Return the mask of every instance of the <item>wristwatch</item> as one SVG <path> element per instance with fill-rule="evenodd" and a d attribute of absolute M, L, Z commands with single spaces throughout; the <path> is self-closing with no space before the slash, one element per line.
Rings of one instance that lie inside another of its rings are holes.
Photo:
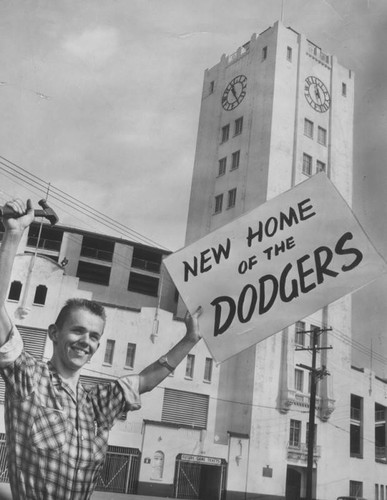
<path fill-rule="evenodd" d="M 168 359 L 166 355 L 162 355 L 158 360 L 158 363 L 162 366 L 166 368 L 171 372 L 172 372 L 176 369 L 168 363 Z"/>

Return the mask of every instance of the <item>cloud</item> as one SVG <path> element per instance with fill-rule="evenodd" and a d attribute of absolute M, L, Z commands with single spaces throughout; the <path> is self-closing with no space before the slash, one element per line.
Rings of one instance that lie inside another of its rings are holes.
<path fill-rule="evenodd" d="M 64 49 L 71 55 L 85 62 L 92 61 L 95 65 L 99 66 L 103 65 L 112 58 L 119 48 L 119 38 L 117 30 L 111 27 L 95 27 L 95 28 L 87 30 L 80 34 L 68 36 L 64 43 Z"/>

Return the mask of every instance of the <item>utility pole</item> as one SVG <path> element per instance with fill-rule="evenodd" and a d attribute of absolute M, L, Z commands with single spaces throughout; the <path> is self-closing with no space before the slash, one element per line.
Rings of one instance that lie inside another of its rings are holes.
<path fill-rule="evenodd" d="M 312 351 L 312 366 L 308 366 L 303 364 L 296 364 L 299 366 L 310 371 L 311 375 L 310 400 L 309 405 L 309 428 L 307 448 L 307 471 L 306 494 L 306 500 L 312 500 L 313 496 L 313 463 L 314 451 L 315 429 L 315 413 L 316 403 L 317 381 L 330 374 L 329 373 L 324 365 L 319 369 L 316 368 L 316 360 L 318 351 L 326 349 L 332 349 L 332 346 L 326 347 L 320 347 L 318 340 L 322 332 L 333 330 L 330 328 L 316 329 L 308 330 L 301 333 L 311 333 L 311 341 L 309 347 L 296 347 L 296 351 L 305 350 Z"/>

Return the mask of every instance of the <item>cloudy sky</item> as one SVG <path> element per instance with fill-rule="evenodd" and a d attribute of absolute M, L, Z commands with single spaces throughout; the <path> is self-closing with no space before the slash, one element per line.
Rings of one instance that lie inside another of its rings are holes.
<path fill-rule="evenodd" d="M 119 223 L 172 250 L 183 246 L 204 69 L 216 64 L 223 53 L 231 54 L 254 33 L 260 33 L 281 17 L 282 0 L 38 0 L 2 0 L 0 6 L 0 204 L 12 196 L 31 196 L 35 202 L 43 196 L 37 188 L 37 177 L 43 190 L 46 182 L 63 192 L 64 205 L 57 197 L 50 199 L 64 223 L 109 233 L 106 222 L 102 225 L 75 208 L 78 199 Z M 340 63 L 356 72 L 354 212 L 381 254 L 387 259 L 387 89 L 386 85 L 387 5 L 386 0 L 284 0 L 284 23 L 301 32 L 327 52 L 338 56 Z M 357 353 L 369 358 L 371 332 L 375 352 L 385 348 L 387 279 L 382 278 L 355 296 L 354 330 L 365 349 L 359 348 Z"/>

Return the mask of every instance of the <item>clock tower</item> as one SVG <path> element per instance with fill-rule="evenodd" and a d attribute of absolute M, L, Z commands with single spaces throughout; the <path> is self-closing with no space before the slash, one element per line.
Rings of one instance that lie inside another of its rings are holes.
<path fill-rule="evenodd" d="M 255 34 L 232 55 L 223 55 L 215 66 L 205 70 L 186 236 L 187 245 L 319 172 L 324 171 L 348 203 L 352 201 L 352 161 L 354 94 L 354 73 L 339 64 L 336 57 L 328 54 L 300 33 L 278 22 L 259 35 Z M 289 450 L 289 444 L 297 434 L 300 444 L 307 442 L 309 395 L 308 386 L 309 372 L 302 367 L 310 364 L 310 352 L 296 348 L 309 345 L 311 331 L 316 328 L 322 330 L 319 340 L 321 347 L 333 346 L 331 350 L 320 350 L 317 365 L 326 367 L 331 374 L 319 382 L 317 398 L 317 440 L 331 450 L 335 450 L 335 434 L 327 423 L 335 420 L 335 401 L 348 397 L 340 385 L 340 377 L 335 370 L 337 366 L 350 368 L 351 360 L 350 345 L 337 341 L 337 334 L 351 338 L 351 301 L 348 295 L 307 318 L 302 318 L 294 325 L 221 364 L 214 439 L 218 443 L 233 446 L 234 435 L 238 447 L 244 444 L 242 436 L 247 440 L 250 457 L 244 476 L 230 461 L 228 490 L 251 491 L 255 493 L 280 495 L 296 481 L 305 486 L 306 466 L 306 453 L 292 454 Z M 271 481 L 258 479 L 258 471 L 269 473 L 272 468 L 275 472 L 275 492 Z M 329 468 L 329 454 L 318 457 L 320 471 Z M 318 491 L 316 497 L 327 498 L 335 496 L 335 491 Z M 339 471 L 339 467 L 329 475 L 333 485 Z M 236 484 L 240 478 L 249 484 Z"/>

